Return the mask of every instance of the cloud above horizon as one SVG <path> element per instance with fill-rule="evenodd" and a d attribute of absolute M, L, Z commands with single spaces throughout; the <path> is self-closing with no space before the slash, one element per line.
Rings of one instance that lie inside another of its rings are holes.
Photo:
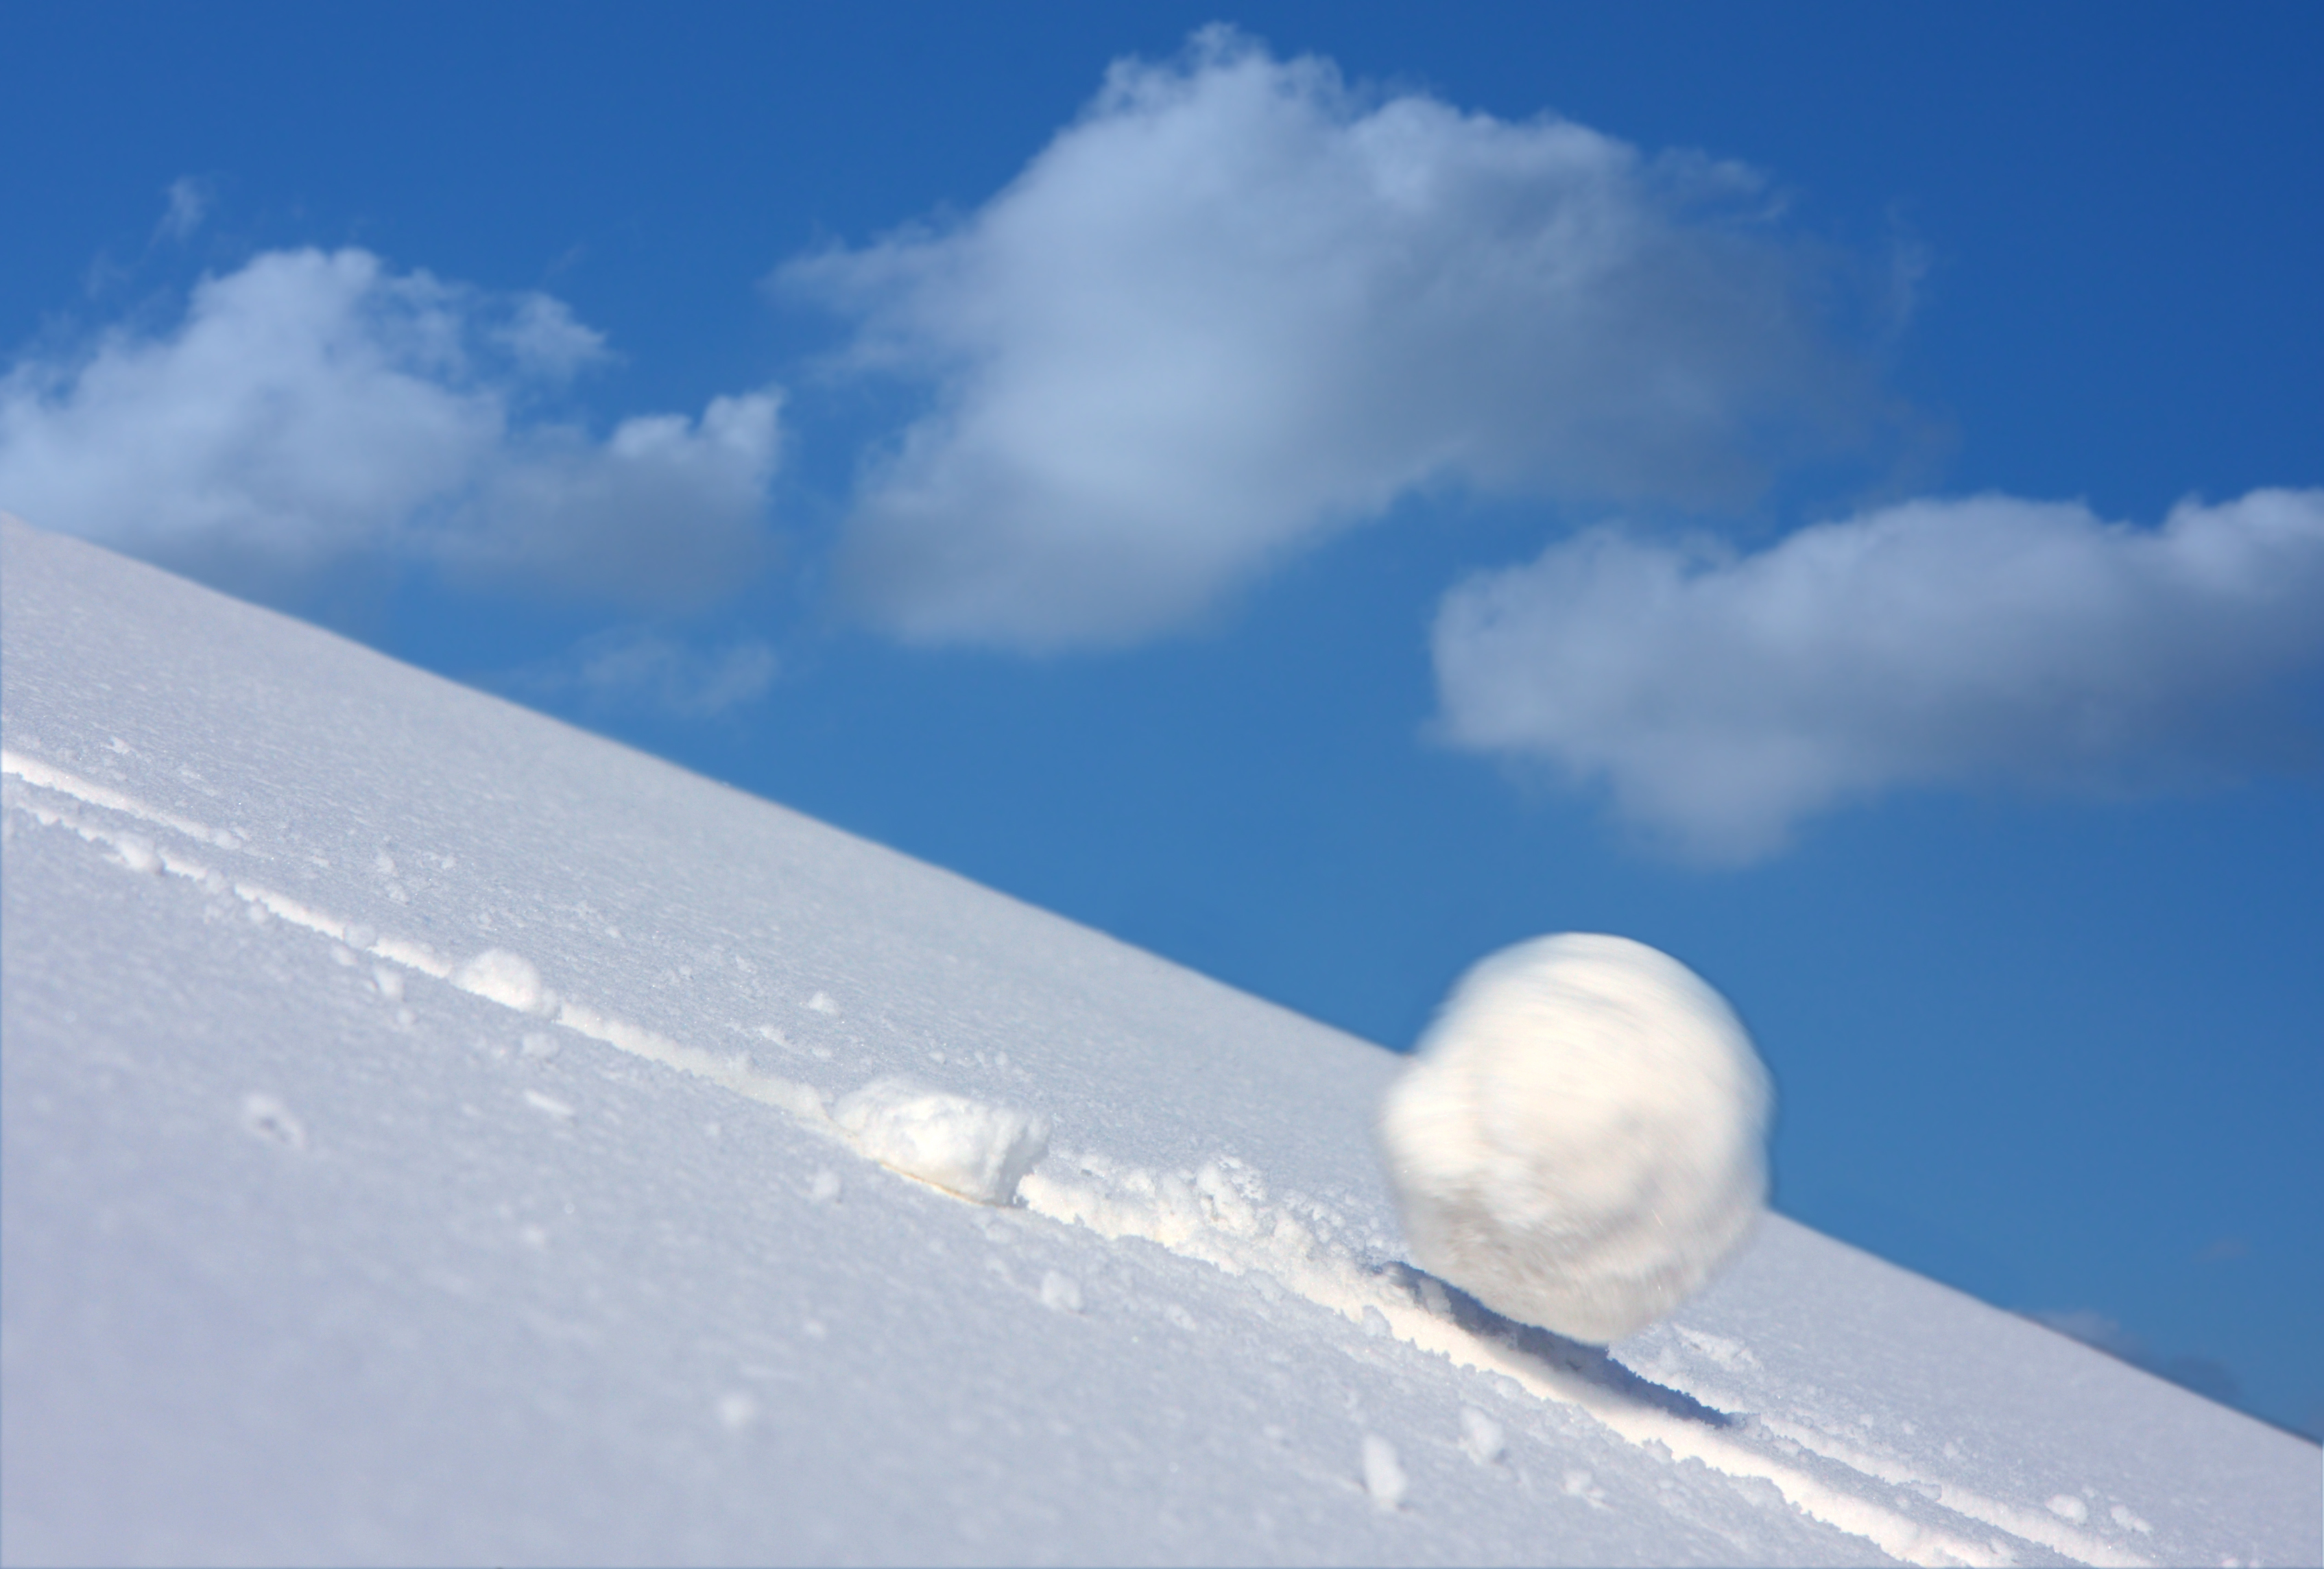
<path fill-rule="evenodd" d="M 1607 789 L 1618 815 L 1693 860 L 1740 864 L 1782 850 L 1803 818 L 1896 788 L 2003 785 L 2085 793 L 2204 782 L 2299 760 L 2314 741 L 2313 676 L 2324 664 L 2324 490 L 2262 490 L 2218 505 L 2182 503 L 2158 530 L 2102 521 L 2085 506 L 1996 496 L 1913 502 L 1807 529 L 1748 556 L 1708 542 L 1666 545 L 1604 527 L 1553 545 L 1529 564 L 1475 575 L 1443 597 L 1432 636 L 1443 740 Z"/>
<path fill-rule="evenodd" d="M 1513 124 L 1417 95 L 1368 97 L 1320 59 L 1278 60 L 1229 29 L 1212 28 L 1174 63 L 1116 62 L 1097 98 L 1003 190 L 959 222 L 799 259 L 776 274 L 779 288 L 836 309 L 857 323 L 842 373 L 890 375 L 928 394 L 928 411 L 864 465 L 840 551 L 840 582 L 871 620 L 908 641 L 1038 648 L 1130 644 L 1188 623 L 1285 558 L 1423 490 L 1449 486 L 1552 501 L 1697 509 L 1746 504 L 1788 463 L 1858 447 L 1885 413 L 1863 366 L 1830 329 L 1811 250 L 1782 235 L 1759 178 L 1740 166 L 1683 153 L 1652 155 L 1586 127 L 1548 116 Z"/>
<path fill-rule="evenodd" d="M 259 593 L 282 593 L 337 561 L 373 553 L 433 563 L 464 582 L 671 610 L 713 599 L 765 558 L 767 493 L 780 454 L 780 397 L 771 390 L 713 400 L 698 418 L 667 413 L 624 420 L 602 439 L 541 410 L 583 370 L 607 358 L 603 337 L 546 294 L 498 295 L 415 271 L 398 273 L 368 251 L 271 251 L 194 287 L 181 319 L 163 332 L 121 325 L 72 352 L 26 355 L 0 377 L 0 504 L 33 521 Z"/>

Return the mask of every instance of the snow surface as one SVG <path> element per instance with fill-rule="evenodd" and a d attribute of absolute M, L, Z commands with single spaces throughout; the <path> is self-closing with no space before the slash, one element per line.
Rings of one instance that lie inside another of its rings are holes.
<path fill-rule="evenodd" d="M 784 810 L 97 549 L 7 523 L 0 582 L 0 1558 L 30 1561 L 1148 1561 L 2314 1564 L 2319 1557 L 2317 1448 L 1771 1214 L 1735 1265 L 1670 1319 L 1602 1352 L 1510 1323 L 1406 1262 L 1370 1126 L 1399 1058 L 1107 938 Z"/>
<path fill-rule="evenodd" d="M 1744 1244 L 1767 1195 L 1766 1145 L 1773 1088 L 1748 1034 L 1725 998 L 1676 959 L 1637 941 L 1606 934 L 1566 933 L 1517 944 L 1471 967 L 1430 1028 L 1416 1059 L 1386 1094 L 1379 1119 L 1380 1143 L 1414 1261 L 1514 1319 L 1600 1345 L 1639 1332 L 1700 1289 Z"/>

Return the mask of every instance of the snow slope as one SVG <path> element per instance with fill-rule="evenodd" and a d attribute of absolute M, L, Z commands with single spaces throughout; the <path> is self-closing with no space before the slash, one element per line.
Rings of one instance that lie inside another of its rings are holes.
<path fill-rule="evenodd" d="M 9 1562 L 548 1560 L 2312 1564 L 2319 1558 L 2317 1448 L 1775 1216 L 1733 1269 L 1668 1322 L 1600 1352 L 1510 1325 L 1404 1265 L 1369 1127 L 1396 1057 L 937 870 L 154 570 L 9 521 L 0 589 L 5 925 L 0 925 L 0 1555 Z"/>

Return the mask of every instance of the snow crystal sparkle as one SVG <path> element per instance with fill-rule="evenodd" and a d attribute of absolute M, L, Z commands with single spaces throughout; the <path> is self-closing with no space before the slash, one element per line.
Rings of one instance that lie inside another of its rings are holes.
<path fill-rule="evenodd" d="M 1524 943 L 1485 959 L 1461 980 L 1423 1042 L 1419 1057 L 1383 1098 L 1378 1130 L 1415 1261 L 1504 1315 L 1573 1338 L 1604 1344 L 1644 1328 L 1700 1288 L 1744 1241 L 1765 1202 L 1771 1084 L 1742 1025 L 1720 994 L 1675 959 L 1628 938 L 1566 933 Z"/>

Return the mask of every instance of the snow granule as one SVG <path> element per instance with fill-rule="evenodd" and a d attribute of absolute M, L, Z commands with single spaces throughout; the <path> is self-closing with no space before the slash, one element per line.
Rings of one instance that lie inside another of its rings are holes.
<path fill-rule="evenodd" d="M 1047 1152 L 1049 1127 L 1047 1117 L 927 1088 L 905 1078 L 880 1078 L 837 1103 L 832 1118 L 862 1155 L 895 1170 L 980 1203 L 1006 1205 L 1015 1201 L 1019 1182 Z"/>
<path fill-rule="evenodd" d="M 1519 945 L 1484 960 L 1462 979 L 1424 1041 L 1418 1058 L 1385 1096 L 1378 1129 L 1415 1261 L 1508 1316 L 1586 1342 L 1608 1343 L 1645 1327 L 1700 1288 L 1745 1241 L 1766 1200 L 1770 1081 L 1738 1018 L 1718 992 L 1676 960 L 1628 938 L 1567 933 Z"/>

